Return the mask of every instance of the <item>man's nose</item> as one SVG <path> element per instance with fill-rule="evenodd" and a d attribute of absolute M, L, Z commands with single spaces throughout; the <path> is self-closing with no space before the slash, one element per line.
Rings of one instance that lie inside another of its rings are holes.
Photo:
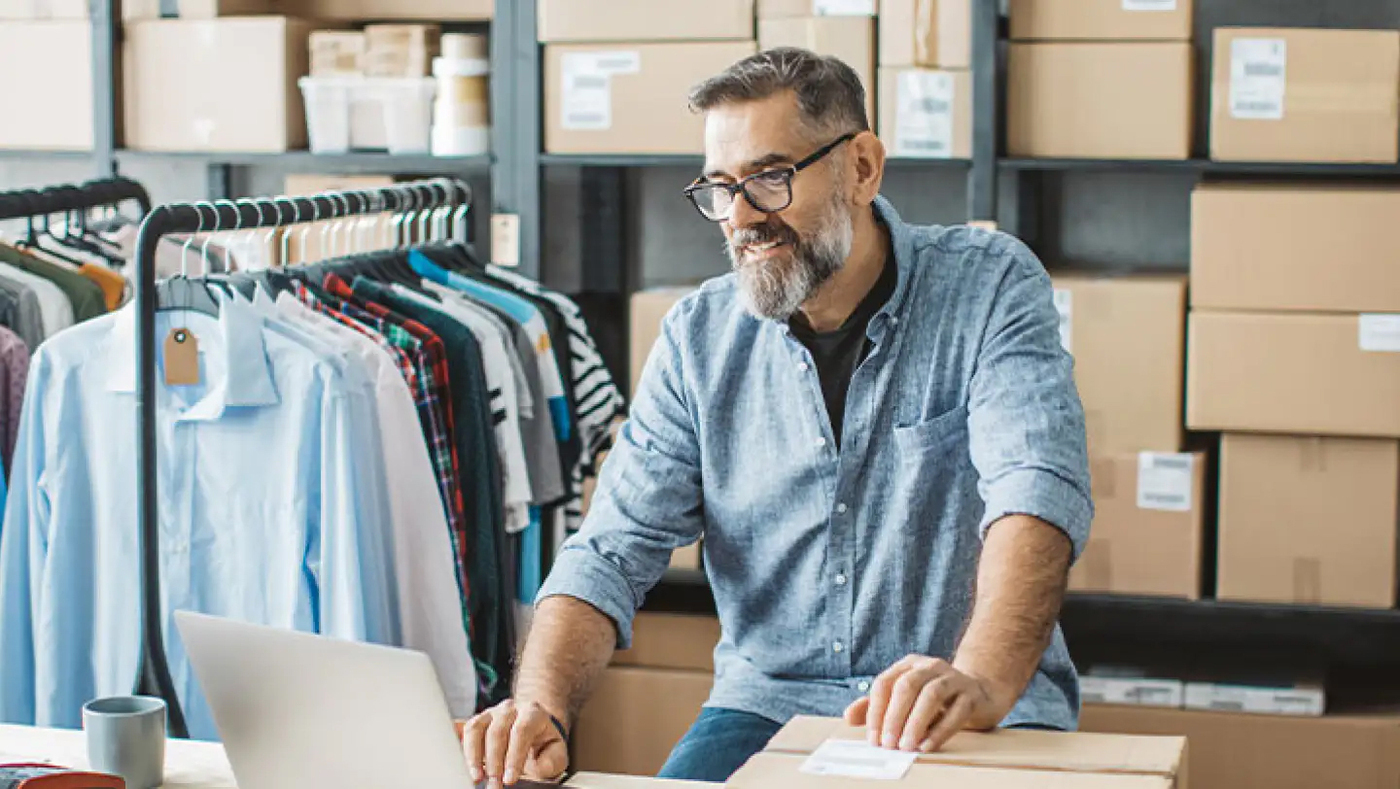
<path fill-rule="evenodd" d="M 754 208 L 742 193 L 735 197 L 728 220 L 731 227 L 735 229 L 747 228 L 764 224 L 767 220 L 767 214 Z"/>

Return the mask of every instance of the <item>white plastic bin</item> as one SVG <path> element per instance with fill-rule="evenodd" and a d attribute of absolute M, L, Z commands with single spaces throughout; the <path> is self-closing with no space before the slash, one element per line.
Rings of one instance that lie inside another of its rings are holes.
<path fill-rule="evenodd" d="M 322 76 L 301 78 L 299 82 L 305 102 L 310 149 L 314 153 L 342 153 L 352 150 L 387 150 L 395 154 L 425 154 L 430 150 L 432 108 L 436 85 L 432 78 L 379 78 Z"/>
<path fill-rule="evenodd" d="M 392 154 L 426 154 L 430 151 L 433 105 L 433 100 L 436 93 L 436 82 L 431 78 L 384 78 L 374 80 L 377 84 L 375 88 L 384 113 L 388 152 Z"/>

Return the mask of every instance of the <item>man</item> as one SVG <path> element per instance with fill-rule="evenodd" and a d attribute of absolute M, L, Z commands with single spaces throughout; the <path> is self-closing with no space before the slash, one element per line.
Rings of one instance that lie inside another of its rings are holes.
<path fill-rule="evenodd" d="M 843 715 L 879 745 L 907 750 L 935 750 L 959 729 L 1028 726 L 1069 729 L 1077 725 L 1078 680 L 1056 623 L 1069 565 L 1087 537 L 1091 514 L 1082 410 L 1060 340 L 1049 278 L 1031 252 L 1010 236 L 961 227 L 906 226 L 879 193 L 886 152 L 865 119 L 863 89 L 855 72 L 837 60 L 782 48 L 745 59 L 694 89 L 690 104 L 705 115 L 705 174 L 685 192 L 704 218 L 721 224 L 734 271 L 681 301 L 667 317 L 582 532 L 564 547 L 543 589 L 519 668 L 514 699 L 470 721 L 463 746 L 477 776 L 551 778 L 567 769 L 565 733 L 614 651 L 629 644 L 633 613 L 666 567 L 671 551 L 704 536 L 705 561 L 722 625 L 713 695 L 662 771 L 664 777 L 723 781 L 795 714 Z"/>

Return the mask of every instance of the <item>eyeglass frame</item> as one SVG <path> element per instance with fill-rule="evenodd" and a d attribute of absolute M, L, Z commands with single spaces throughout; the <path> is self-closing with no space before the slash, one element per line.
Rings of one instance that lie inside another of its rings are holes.
<path fill-rule="evenodd" d="M 742 194 L 746 202 L 757 211 L 767 214 L 777 213 L 791 207 L 794 197 L 792 181 L 798 173 L 823 159 L 843 143 L 853 140 L 861 132 L 848 132 L 822 147 L 803 159 L 787 167 L 765 169 L 746 176 L 730 184 L 713 181 L 706 181 L 704 175 L 683 189 L 683 193 L 688 200 L 707 221 L 718 223 L 727 221 L 733 207 L 737 202 L 737 195 Z M 748 191 L 747 185 L 750 181 L 762 177 L 769 177 L 776 174 L 785 174 L 788 196 L 786 204 L 778 208 L 768 209 L 758 205 Z M 694 195 L 702 189 L 713 189 L 718 188 L 727 191 L 731 200 L 730 210 L 725 217 L 711 218 L 699 205 Z"/>

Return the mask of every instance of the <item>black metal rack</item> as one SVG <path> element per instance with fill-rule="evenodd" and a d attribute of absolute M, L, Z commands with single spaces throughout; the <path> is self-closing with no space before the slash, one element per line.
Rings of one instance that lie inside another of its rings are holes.
<path fill-rule="evenodd" d="M 12 219 L 61 214 L 108 206 L 115 206 L 134 200 L 139 206 L 143 216 L 151 210 L 151 201 L 146 189 L 134 180 L 124 178 L 94 179 L 81 184 L 56 186 L 34 189 L 0 192 L 0 219 Z"/>
<path fill-rule="evenodd" d="M 470 205 L 471 191 L 465 182 L 451 178 L 440 178 L 369 190 L 329 192 L 309 197 L 282 197 L 208 203 L 180 203 L 161 205 L 146 215 L 137 236 L 135 306 L 137 313 L 138 338 L 136 343 L 138 382 L 136 397 L 138 447 L 137 452 L 138 509 L 140 565 L 139 575 L 142 592 L 142 643 L 137 693 L 162 697 L 168 705 L 170 732 L 180 738 L 189 734 L 169 671 L 163 642 L 159 569 L 159 537 L 156 394 L 156 327 L 157 293 L 155 261 L 158 244 L 164 235 L 224 230 L 246 230 L 284 226 L 311 219 L 330 220 L 408 208 L 421 211 L 448 206 Z"/>

